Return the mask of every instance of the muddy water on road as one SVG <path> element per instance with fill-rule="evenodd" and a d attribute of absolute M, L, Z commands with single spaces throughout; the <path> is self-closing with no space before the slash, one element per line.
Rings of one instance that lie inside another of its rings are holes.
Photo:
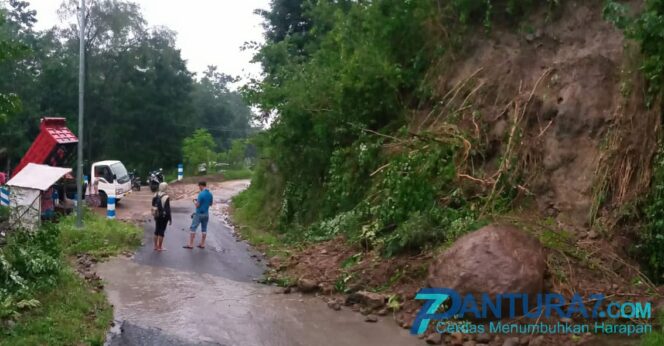
<path fill-rule="evenodd" d="M 393 321 L 386 319 L 374 324 L 365 323 L 362 315 L 349 311 L 332 311 L 320 300 L 315 298 L 280 294 L 277 288 L 250 283 L 239 282 L 208 274 L 198 274 L 167 268 L 152 267 L 138 264 L 128 259 L 117 259 L 100 265 L 99 270 L 107 283 L 106 289 L 115 308 L 116 319 L 151 329 L 155 338 L 161 338 L 162 334 L 171 335 L 180 340 L 186 340 L 188 344 L 210 343 L 225 345 L 285 345 L 413 345 L 417 339 L 410 338 L 406 331 L 396 327 Z"/>
<path fill-rule="evenodd" d="M 174 222 L 167 232 L 165 240 L 166 252 L 158 253 L 151 250 L 152 224 L 145 224 L 145 246 L 139 250 L 133 259 L 119 258 L 98 265 L 98 273 L 106 283 L 105 289 L 115 309 L 115 317 L 125 330 L 112 338 L 110 345 L 282 345 L 286 346 L 333 345 L 345 346 L 358 345 L 423 345 L 422 341 L 408 335 L 407 331 L 397 327 L 391 317 L 382 318 L 378 323 L 365 323 L 363 315 L 347 310 L 333 311 L 319 298 L 297 294 L 283 295 L 280 289 L 255 283 L 263 268 L 251 257 L 252 251 L 245 243 L 236 241 L 221 212 L 225 202 L 248 185 L 247 181 L 222 183 L 214 192 L 216 204 L 211 212 L 207 249 L 186 250 L 181 248 L 188 234 L 189 214 L 192 208 L 189 200 L 174 201 Z M 136 194 L 135 200 L 128 199 L 126 204 L 132 206 L 129 215 L 144 215 L 149 206 L 144 206 L 146 197 Z"/>

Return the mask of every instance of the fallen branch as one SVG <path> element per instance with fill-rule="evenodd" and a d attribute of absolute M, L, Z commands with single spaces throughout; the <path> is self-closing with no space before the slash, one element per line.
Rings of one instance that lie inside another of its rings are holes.
<path fill-rule="evenodd" d="M 498 120 L 502 115 L 506 113 L 509 108 L 511 107 L 514 102 L 514 100 L 512 100 L 505 106 L 501 112 L 499 112 L 497 116 L 492 119 L 492 122 L 494 122 Z"/>
<path fill-rule="evenodd" d="M 475 128 L 475 138 L 479 139 L 481 134 L 479 126 L 475 120 L 475 118 L 474 113 L 471 117 L 472 122 Z"/>
<path fill-rule="evenodd" d="M 534 196 L 535 194 L 533 193 L 525 187 L 523 185 L 519 185 L 518 183 L 517 188 L 522 191 L 528 195 Z"/>
<path fill-rule="evenodd" d="M 457 176 L 460 178 L 462 178 L 480 183 L 484 185 L 490 185 L 494 182 L 490 181 L 481 179 L 473 177 L 469 175 L 465 174 L 458 174 Z"/>
<path fill-rule="evenodd" d="M 370 177 L 372 177 L 377 174 L 381 171 L 391 165 L 389 164 L 391 163 L 388 163 L 384 165 L 379 168 L 372 173 L 371 172 Z"/>
<path fill-rule="evenodd" d="M 403 142 L 403 140 L 393 136 L 383 134 L 369 129 L 361 128 L 362 131 L 370 133 L 386 138 L 391 139 L 398 142 Z"/>
<path fill-rule="evenodd" d="M 539 138 L 549 129 L 549 128 L 552 124 L 553 123 L 553 119 L 551 120 L 550 120 L 546 127 L 542 130 L 540 132 L 538 136 L 536 137 Z"/>

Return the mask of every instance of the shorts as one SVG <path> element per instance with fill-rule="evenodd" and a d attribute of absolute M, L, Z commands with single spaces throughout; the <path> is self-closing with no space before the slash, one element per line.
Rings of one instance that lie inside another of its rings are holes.
<path fill-rule="evenodd" d="M 209 219 L 209 214 L 204 214 L 194 213 L 192 219 L 192 223 L 190 228 L 191 232 L 196 232 L 197 228 L 200 223 L 202 233 L 206 233 L 207 231 L 207 227 Z"/>
<path fill-rule="evenodd" d="M 158 218 L 154 220 L 156 225 L 155 232 L 155 236 L 162 236 L 162 238 L 165 234 L 166 228 L 168 223 L 168 219 L 164 219 Z"/>

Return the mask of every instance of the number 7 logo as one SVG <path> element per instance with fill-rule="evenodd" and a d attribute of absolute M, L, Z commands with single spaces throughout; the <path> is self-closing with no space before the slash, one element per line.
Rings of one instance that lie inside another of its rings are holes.
<path fill-rule="evenodd" d="M 417 314 L 410 331 L 411 335 L 422 335 L 427 329 L 431 319 L 441 319 L 448 318 L 450 312 L 438 314 L 436 313 L 440 307 L 451 295 L 456 297 L 456 292 L 449 289 L 439 288 L 423 288 L 416 294 L 415 299 L 418 300 L 425 300 L 427 301 Z"/>

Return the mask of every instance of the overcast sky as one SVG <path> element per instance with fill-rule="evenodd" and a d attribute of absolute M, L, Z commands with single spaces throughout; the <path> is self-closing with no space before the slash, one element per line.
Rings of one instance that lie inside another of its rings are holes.
<path fill-rule="evenodd" d="M 252 52 L 248 51 L 242 52 L 239 47 L 248 41 L 263 42 L 261 18 L 253 13 L 256 8 L 268 9 L 270 0 L 132 0 L 141 6 L 144 17 L 150 26 L 166 26 L 177 32 L 177 46 L 181 49 L 183 58 L 187 60 L 189 69 L 200 74 L 209 65 L 217 65 L 221 72 L 246 78 L 248 76 L 258 76 L 261 71 L 259 64 L 250 64 Z M 56 12 L 63 0 L 28 0 L 37 12 L 37 29 L 45 29 L 62 24 Z"/>

